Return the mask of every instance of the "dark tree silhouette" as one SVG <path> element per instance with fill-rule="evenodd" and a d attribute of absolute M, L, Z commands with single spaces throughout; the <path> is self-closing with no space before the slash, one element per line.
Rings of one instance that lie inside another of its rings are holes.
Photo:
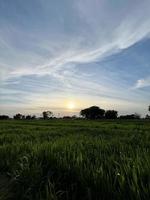
<path fill-rule="evenodd" d="M 35 119 L 36 119 L 36 116 L 35 115 L 31 116 L 33 115 L 28 115 L 24 118 L 28 120 Z"/>
<path fill-rule="evenodd" d="M 97 119 L 105 117 L 104 116 L 105 110 L 100 108 L 97 106 L 93 106 L 88 108 L 87 108 L 80 111 L 80 115 L 87 119 Z"/>
<path fill-rule="evenodd" d="M 71 116 L 63 116 L 63 119 L 72 119 Z"/>
<path fill-rule="evenodd" d="M 118 112 L 114 110 L 107 110 L 105 113 L 105 118 L 108 119 L 116 119 L 118 115 Z"/>
<path fill-rule="evenodd" d="M 25 119 L 30 120 L 32 119 L 32 116 L 31 115 L 27 115 L 25 118 Z"/>
<path fill-rule="evenodd" d="M 147 114 L 145 117 L 145 119 L 150 119 L 150 116 Z"/>
<path fill-rule="evenodd" d="M 31 116 L 31 119 L 36 119 L 36 115 L 32 115 L 34 116 Z"/>
<path fill-rule="evenodd" d="M 51 111 L 45 111 L 41 114 L 43 115 L 43 119 L 46 119 L 44 120 L 52 118 L 53 114 Z"/>
<path fill-rule="evenodd" d="M 150 119 L 150 116 L 147 114 L 145 117 L 145 119 Z M 150 104 L 148 107 L 148 111 L 150 112 Z"/>
<path fill-rule="evenodd" d="M 12 118 L 19 120 L 22 119 L 23 115 L 19 113 L 17 114 Z"/>
<path fill-rule="evenodd" d="M 5 115 L 0 115 L 0 120 L 5 120 L 9 119 L 9 116 Z"/>
<path fill-rule="evenodd" d="M 123 119 L 140 119 L 141 116 L 139 114 L 135 113 L 134 114 L 126 115 L 122 115 L 118 118 Z"/>
<path fill-rule="evenodd" d="M 134 118 L 136 119 L 140 119 L 141 117 L 141 115 L 137 113 L 134 113 Z"/>

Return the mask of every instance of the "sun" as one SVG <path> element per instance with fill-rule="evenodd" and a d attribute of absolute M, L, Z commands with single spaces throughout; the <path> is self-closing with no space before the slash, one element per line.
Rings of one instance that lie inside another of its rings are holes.
<path fill-rule="evenodd" d="M 75 103 L 73 102 L 68 102 L 67 104 L 67 108 L 71 110 L 75 109 Z"/>

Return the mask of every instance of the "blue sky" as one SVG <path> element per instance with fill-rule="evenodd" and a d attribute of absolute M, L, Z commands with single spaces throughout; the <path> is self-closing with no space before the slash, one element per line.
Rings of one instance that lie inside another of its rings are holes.
<path fill-rule="evenodd" d="M 0 3 L 0 103 L 0 113 L 12 115 L 18 112 L 39 114 L 44 110 L 52 110 L 57 116 L 57 113 L 66 114 L 77 114 L 81 108 L 93 105 L 97 105 L 105 109 L 116 109 L 121 114 L 137 112 L 143 115 L 147 113 L 147 108 L 150 103 L 150 4 L 149 0 L 82 0 L 12 0 L 1 0 Z M 70 110 L 70 104 L 74 105 Z"/>

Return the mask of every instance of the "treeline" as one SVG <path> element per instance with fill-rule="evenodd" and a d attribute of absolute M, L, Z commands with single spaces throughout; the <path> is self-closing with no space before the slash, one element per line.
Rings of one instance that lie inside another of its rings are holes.
<path fill-rule="evenodd" d="M 34 115 L 26 115 L 26 116 L 19 113 L 15 115 L 14 114 L 13 119 L 17 119 L 21 120 L 22 118 L 22 120 L 27 119 L 27 120 L 36 119 L 36 116 Z M 8 115 L 0 115 L 0 120 L 4 120 L 11 119 Z"/>
<path fill-rule="evenodd" d="M 0 115 L 0 120 L 5 120 L 9 119 L 9 116 L 5 115 Z"/>
<path fill-rule="evenodd" d="M 87 108 L 80 111 L 80 115 L 87 119 L 118 119 L 116 118 L 121 119 L 140 119 L 141 117 L 140 115 L 136 113 L 129 115 L 122 115 L 118 117 L 118 111 L 114 110 L 106 110 L 102 109 L 97 106 L 94 106 Z"/>
<path fill-rule="evenodd" d="M 92 107 L 86 108 L 80 111 L 80 113 L 79 117 L 75 115 L 71 116 L 65 116 L 61 118 L 66 119 L 76 119 L 81 118 L 94 120 L 99 119 L 141 119 L 141 117 L 140 115 L 136 113 L 132 114 L 122 115 L 118 116 L 118 111 L 114 110 L 105 110 L 97 106 L 90 106 Z M 36 117 L 36 115 L 23 115 L 19 113 L 13 116 L 13 119 L 18 120 L 29 120 L 42 119 L 46 120 L 56 118 L 56 119 L 61 117 L 55 117 L 53 113 L 54 112 L 49 111 L 46 111 L 42 112 L 42 117 Z M 6 120 L 11 118 L 7 115 L 0 115 L 0 120 Z M 150 115 L 147 114 L 144 119 L 150 119 Z M 150 107 L 149 105 L 148 110 L 150 113 Z"/>
<path fill-rule="evenodd" d="M 50 111 L 45 111 L 42 113 L 42 117 L 40 117 L 40 118 L 35 115 L 25 115 L 18 113 L 13 116 L 13 119 L 18 120 L 27 120 L 42 119 L 49 119 L 54 118 L 54 116 L 52 112 Z M 4 120 L 11 119 L 8 115 L 0 115 L 0 120 Z"/>
<path fill-rule="evenodd" d="M 14 119 L 28 119 L 26 120 L 36 119 L 36 116 L 34 115 L 26 115 L 26 116 L 19 113 L 13 116 Z"/>
<path fill-rule="evenodd" d="M 105 111 L 105 110 L 100 108 L 97 106 L 94 106 L 87 108 L 80 111 L 80 115 L 85 118 L 88 119 L 104 119 L 102 118 L 111 119 L 116 119 L 118 116 L 118 111 L 113 110 L 109 110 Z"/>

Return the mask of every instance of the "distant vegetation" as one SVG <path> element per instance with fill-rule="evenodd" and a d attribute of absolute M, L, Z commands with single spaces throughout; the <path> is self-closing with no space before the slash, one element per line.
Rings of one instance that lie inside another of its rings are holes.
<path fill-rule="evenodd" d="M 43 115 L 43 119 L 47 120 L 48 119 L 52 118 L 53 117 L 53 113 L 50 111 L 45 111 L 41 114 Z"/>
<path fill-rule="evenodd" d="M 139 114 L 135 113 L 136 114 L 126 115 L 122 115 L 118 118 L 123 119 L 140 119 L 141 117 Z"/>
<path fill-rule="evenodd" d="M 105 111 L 105 110 L 100 108 L 96 106 L 92 106 L 92 107 L 84 109 L 85 110 L 81 110 L 80 115 L 87 119 L 104 119 L 102 118 L 111 119 L 116 119 L 118 115 L 118 112 L 114 110 L 109 110 Z"/>
<path fill-rule="evenodd" d="M 102 119 L 135 119 L 139 119 L 141 118 L 140 114 L 136 113 L 124 115 L 120 115 L 118 118 L 118 111 L 114 110 L 105 110 L 97 106 L 91 106 L 91 107 L 81 110 L 79 114 L 80 114 L 79 117 L 74 115 L 72 116 L 65 116 L 62 118 L 67 119 L 73 119 L 82 118 L 80 117 L 91 120 Z M 38 118 L 34 115 L 28 115 L 26 116 L 19 113 L 15 115 L 14 114 L 13 119 L 22 120 L 31 120 L 36 119 Z M 39 118 L 42 119 L 46 120 L 54 118 L 56 119 L 58 117 L 55 117 L 52 111 L 43 111 L 42 113 L 42 117 Z M 10 118 L 9 116 L 5 115 L 0 115 L 0 120 L 5 120 Z M 150 116 L 147 114 L 145 117 L 145 119 L 150 119 Z M 150 107 L 149 105 L 148 110 L 150 113 Z"/>
<path fill-rule="evenodd" d="M 104 118 L 105 110 L 100 108 L 96 106 L 92 106 L 92 107 L 84 109 L 85 110 L 81 110 L 80 114 L 82 114 L 80 115 L 87 119 L 97 119 Z"/>
<path fill-rule="evenodd" d="M 5 115 L 0 115 L 0 120 L 5 120 L 9 119 L 9 116 Z"/>
<path fill-rule="evenodd" d="M 26 116 L 19 113 L 15 115 L 14 116 L 13 118 L 17 120 L 25 119 L 30 120 L 32 119 L 36 119 L 36 116 L 34 115 L 30 116 L 32 115 L 28 115 Z"/>

